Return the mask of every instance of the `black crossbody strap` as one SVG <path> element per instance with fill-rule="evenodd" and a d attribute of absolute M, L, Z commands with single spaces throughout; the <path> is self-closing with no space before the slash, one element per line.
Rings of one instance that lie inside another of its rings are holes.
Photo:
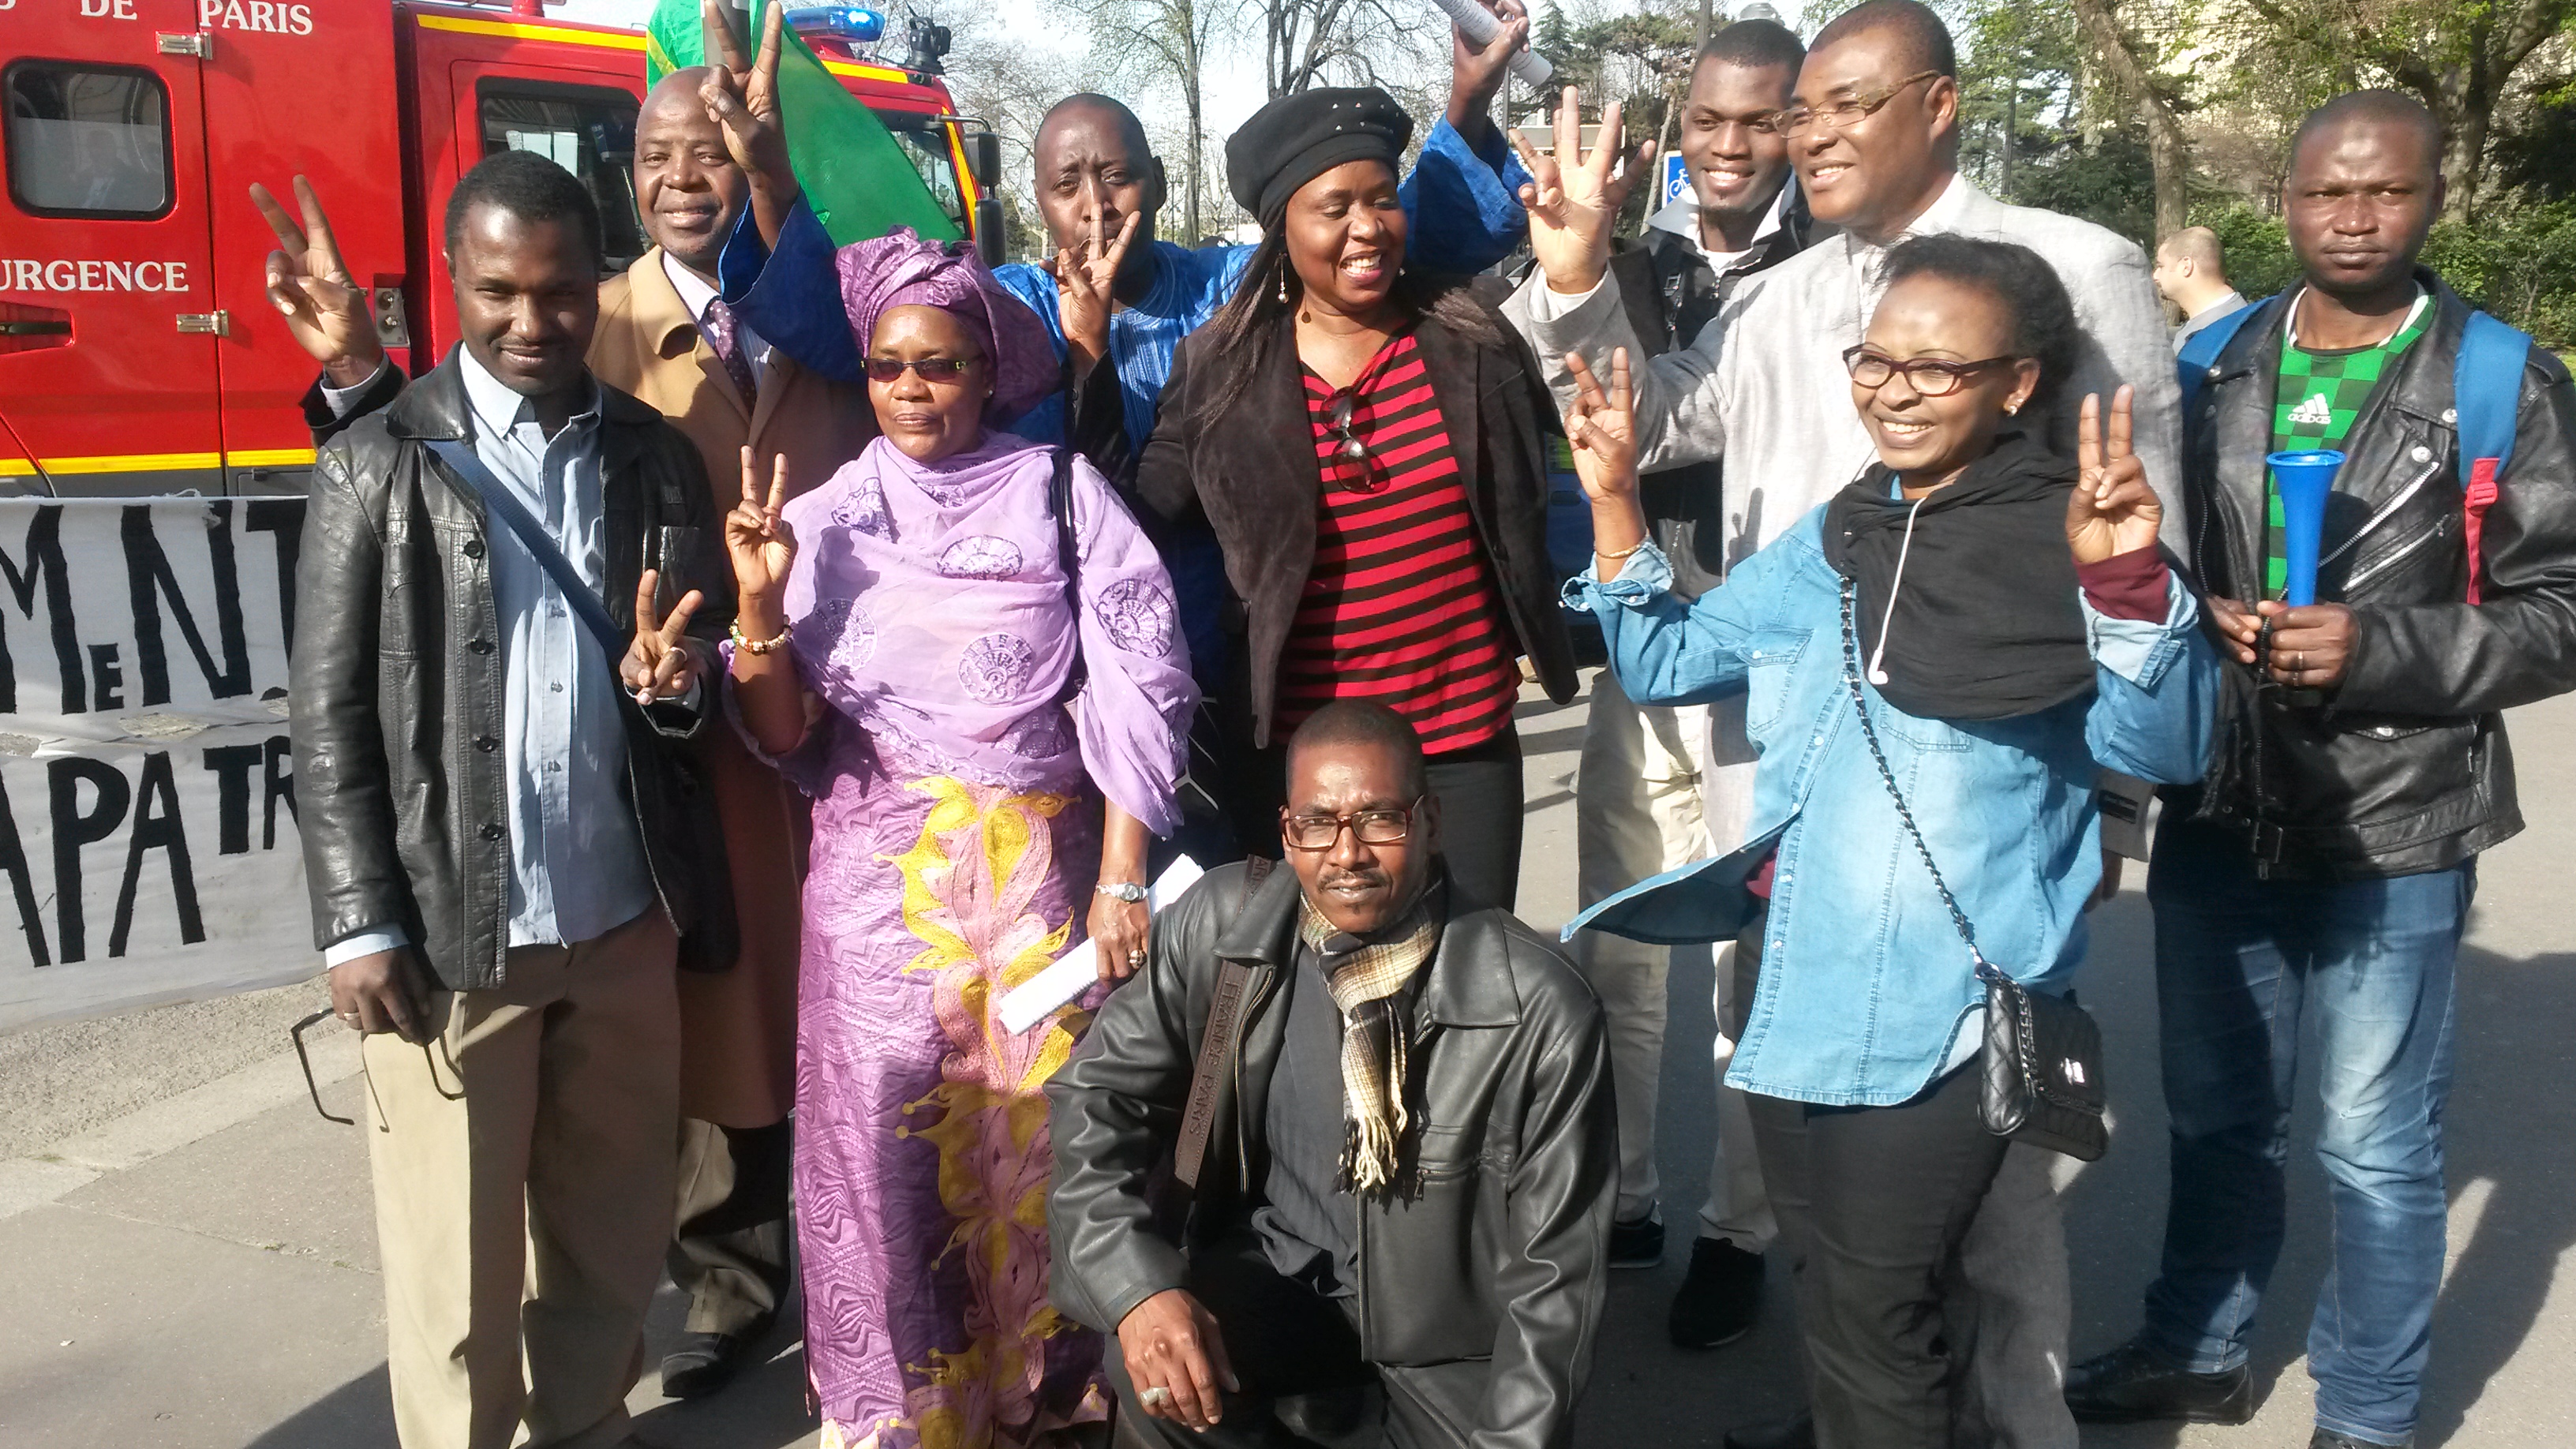
<path fill-rule="evenodd" d="M 540 524 L 464 442 L 432 438 L 422 442 L 479 496 L 488 516 L 501 520 L 547 573 L 584 625 L 597 638 L 613 670 L 627 651 L 629 640 L 617 627 L 598 595 L 585 581 Z"/>
<path fill-rule="evenodd" d="M 1858 632 L 1855 619 L 1856 583 L 1847 577 L 1841 583 L 1841 616 L 1844 651 L 1844 677 L 1865 741 L 1898 814 L 1972 958 L 1978 978 L 1989 985 L 2010 980 L 1985 959 L 1977 945 L 1971 925 L 1935 863 L 1927 843 L 1904 798 L 1875 731 L 1862 688 Z"/>
<path fill-rule="evenodd" d="M 1079 643 L 1081 626 L 1080 553 L 1072 492 L 1073 450 L 1061 447 L 1052 449 L 1048 507 L 1056 529 L 1059 564 L 1064 578 L 1065 600 L 1076 638 L 1075 656 L 1056 702 L 1067 705 L 1078 697 L 1087 681 L 1087 664 Z"/>
<path fill-rule="evenodd" d="M 1242 1015 L 1251 982 L 1251 969 L 1235 960 L 1220 960 L 1216 991 L 1206 1020 L 1174 1154 L 1174 1175 L 1181 1184 L 1195 1192 L 1203 1169 L 1208 1141 L 1212 1131 L 1217 1092 L 1239 1043 Z M 1256 855 L 1247 861 L 1242 891 L 1232 918 L 1239 920 L 1277 862 Z"/>

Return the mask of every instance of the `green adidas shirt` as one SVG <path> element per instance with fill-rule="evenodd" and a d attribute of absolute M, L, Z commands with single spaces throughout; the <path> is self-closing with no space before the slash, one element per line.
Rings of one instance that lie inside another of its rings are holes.
<path fill-rule="evenodd" d="M 2337 450 L 2379 381 L 2428 326 L 2435 312 L 2422 292 L 2397 332 L 2378 345 L 2326 352 L 2304 348 L 2286 334 L 2277 385 L 2272 451 Z M 2285 521 L 2277 483 L 2267 474 L 2266 594 L 2277 599 L 2285 592 L 2287 580 Z"/>

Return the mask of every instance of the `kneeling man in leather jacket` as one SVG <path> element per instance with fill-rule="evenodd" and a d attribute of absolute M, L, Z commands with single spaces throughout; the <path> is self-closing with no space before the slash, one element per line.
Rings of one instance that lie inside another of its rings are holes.
<path fill-rule="evenodd" d="M 1555 947 L 1506 912 L 1460 898 L 1442 880 L 1438 814 L 1412 727 L 1381 706 L 1342 701 L 1312 715 L 1291 741 L 1283 837 L 1291 873 L 1238 864 L 1211 873 L 1154 923 L 1148 968 L 1109 999 L 1071 1061 L 1049 1084 L 1057 1169 L 1049 1209 L 1056 1305 L 1120 1341 L 1113 1375 L 1131 1442 L 1228 1447 L 1301 1442 L 1276 1413 L 1279 1399 L 1381 1384 L 1389 1443 L 1523 1449 L 1568 1445 L 1604 1296 L 1606 1238 L 1615 1195 L 1615 1122 L 1600 1011 L 1587 986 Z M 1195 1187 L 1184 1228 L 1167 1230 L 1156 1185 L 1168 1167 Z"/>

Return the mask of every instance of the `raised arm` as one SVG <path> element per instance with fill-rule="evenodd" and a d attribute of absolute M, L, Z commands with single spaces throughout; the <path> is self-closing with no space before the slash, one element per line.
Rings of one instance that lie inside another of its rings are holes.
<path fill-rule="evenodd" d="M 1634 358 L 1651 359 L 1637 369 L 1635 410 L 1640 464 L 1651 470 L 1716 457 L 1724 450 L 1724 429 L 1717 373 L 1720 341 L 1734 315 L 1760 290 L 1759 282 L 1739 290 L 1724 319 L 1705 328 L 1695 343 L 1657 356 L 1636 334 L 1610 261 L 1610 228 L 1629 190 L 1650 162 L 1651 141 L 1619 172 L 1618 104 L 1606 108 L 1597 145 L 1580 154 L 1579 96 L 1568 86 L 1557 110 L 1555 154 L 1542 157 L 1518 131 L 1512 138 L 1534 180 L 1520 191 L 1529 209 L 1531 243 L 1539 264 L 1503 308 L 1506 316 L 1533 346 L 1546 368 L 1548 386 L 1561 407 L 1572 406 L 1579 390 L 1560 360 L 1568 354 L 1581 355 L 1599 373 L 1622 347 Z"/>
<path fill-rule="evenodd" d="M 2197 600 L 2165 561 L 2157 542 L 2163 509 L 2133 440 L 2133 392 L 2122 386 L 2106 411 L 2098 394 L 2087 394 L 2078 412 L 2078 481 L 2069 498 L 2066 531 L 2079 582 L 2088 646 L 2096 666 L 2096 693 L 2087 715 L 2087 743 L 2096 762 L 2122 774 L 2157 783 L 2186 784 L 2203 775 L 2214 732 L 2219 681 L 2215 651 L 2199 629 Z"/>
<path fill-rule="evenodd" d="M 1751 631 L 1739 605 L 1757 595 L 1772 567 L 1763 553 L 1753 556 L 1725 585 L 1686 605 L 1670 592 L 1670 564 L 1650 542 L 1637 496 L 1631 355 L 1623 348 L 1611 355 L 1611 384 L 1606 390 L 1580 355 L 1561 359 L 1577 388 L 1566 414 L 1567 434 L 1577 474 L 1591 505 L 1596 567 L 1567 582 L 1564 599 L 1570 606 L 1591 608 L 1600 620 L 1614 671 L 1624 691 L 1641 703 L 1705 702 L 1741 688 L 1747 671 L 1742 648 Z"/>
<path fill-rule="evenodd" d="M 1425 139 L 1417 164 L 1399 192 L 1409 223 L 1408 260 L 1428 271 L 1464 274 L 1486 271 L 1509 256 L 1528 231 L 1519 193 L 1530 178 L 1491 119 L 1491 110 L 1513 54 L 1527 47 L 1528 19 L 1520 0 L 1480 0 L 1502 23 L 1493 39 L 1479 48 L 1453 25 L 1452 85 L 1448 109 Z"/>

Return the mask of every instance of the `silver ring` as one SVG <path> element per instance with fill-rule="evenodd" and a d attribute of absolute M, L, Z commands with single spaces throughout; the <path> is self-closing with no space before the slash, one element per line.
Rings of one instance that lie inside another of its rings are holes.
<path fill-rule="evenodd" d="M 344 1022 L 355 1022 L 359 1020 L 359 1014 L 354 1012 L 342 1012 L 336 1014 L 338 1019 Z"/>
<path fill-rule="evenodd" d="M 1127 952 L 1127 959 L 1132 964 L 1140 964 L 1147 958 L 1144 950 L 1138 949 Z"/>
<path fill-rule="evenodd" d="M 1160 1408 L 1169 1405 L 1173 1398 L 1172 1389 L 1158 1385 L 1143 1389 L 1139 1394 L 1139 1402 L 1144 1406 L 1151 1408 Z"/>

